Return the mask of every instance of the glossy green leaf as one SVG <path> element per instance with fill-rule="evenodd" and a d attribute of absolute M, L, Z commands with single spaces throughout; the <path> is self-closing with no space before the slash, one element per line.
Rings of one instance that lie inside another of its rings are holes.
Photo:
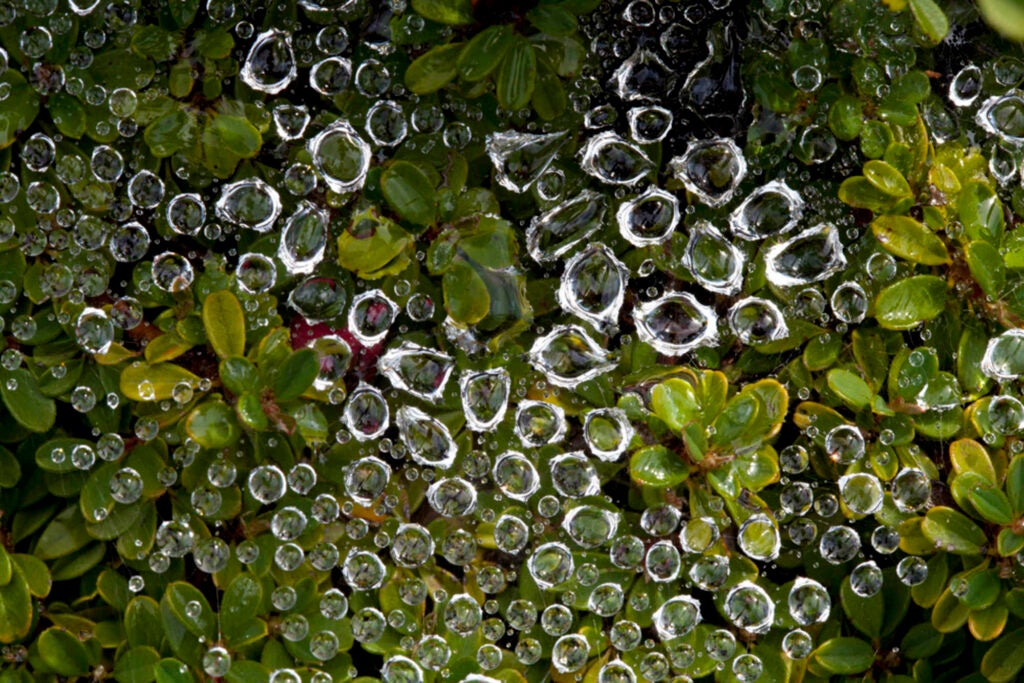
<path fill-rule="evenodd" d="M 170 363 L 160 363 L 151 365 L 140 361 L 135 361 L 122 370 L 120 381 L 120 390 L 128 398 L 135 401 L 160 401 L 172 398 L 174 389 L 178 384 L 185 383 L 194 388 L 199 386 L 200 378 L 181 366 Z"/>
<path fill-rule="evenodd" d="M 161 599 L 161 604 L 167 606 L 176 619 L 180 621 L 190 633 L 197 637 L 203 637 L 209 640 L 216 635 L 217 616 L 213 611 L 204 595 L 196 587 L 180 581 L 169 584 Z"/>
<path fill-rule="evenodd" d="M 298 397 L 311 386 L 320 369 L 319 359 L 315 352 L 307 348 L 294 352 L 285 360 L 277 371 L 273 384 L 274 397 L 279 401 L 287 401 Z"/>
<path fill-rule="evenodd" d="M 944 506 L 937 506 L 929 509 L 922 526 L 924 533 L 940 549 L 960 555 L 976 555 L 980 553 L 987 540 L 984 531 L 974 522 L 957 510 Z"/>
<path fill-rule="evenodd" d="M 1024 629 L 1017 629 L 1001 636 L 985 654 L 981 662 L 980 671 L 990 683 L 1007 683 L 1018 680 L 1018 674 L 1024 667 Z"/>
<path fill-rule="evenodd" d="M 443 279 L 445 308 L 452 319 L 467 325 L 478 323 L 486 317 L 490 309 L 490 295 L 486 284 L 475 268 L 460 258 L 444 274 Z"/>
<path fill-rule="evenodd" d="M 124 651 L 116 661 L 113 673 L 116 680 L 120 683 L 150 683 L 156 679 L 155 666 L 162 656 L 156 649 L 146 646 L 138 646 Z"/>
<path fill-rule="evenodd" d="M 679 454 L 674 453 L 662 446 L 651 446 L 640 449 L 630 457 L 629 470 L 631 479 L 638 484 L 659 487 L 674 487 L 686 480 L 689 475 L 689 467 Z"/>
<path fill-rule="evenodd" d="M 504 109 L 511 110 L 521 109 L 529 103 L 535 88 L 537 72 L 536 57 L 532 46 L 522 38 L 518 37 L 500 64 L 497 75 L 497 94 L 499 103 Z"/>
<path fill-rule="evenodd" d="M 941 238 L 919 222 L 907 216 L 883 215 L 872 221 L 871 227 L 876 238 L 887 251 L 909 261 L 926 265 L 941 265 L 950 263 L 948 251 Z"/>
<path fill-rule="evenodd" d="M 977 240 L 969 243 L 965 248 L 965 256 L 972 276 L 986 294 L 993 298 L 998 298 L 1006 285 L 1006 269 L 1003 259 L 997 248 L 988 242 Z"/>
<path fill-rule="evenodd" d="M 846 637 L 837 637 L 824 642 L 812 653 L 812 657 L 823 669 L 832 674 L 852 675 L 864 672 L 872 665 L 876 654 L 870 644 L 858 638 Z"/>
<path fill-rule="evenodd" d="M 412 6 L 415 11 L 427 19 L 444 24 L 455 25 L 467 24 L 473 22 L 473 6 L 470 0 L 412 0 Z"/>
<path fill-rule="evenodd" d="M 16 368 L 15 370 L 5 371 L 3 380 L 0 384 L 0 392 L 5 406 L 11 415 L 19 424 L 34 432 L 46 432 L 54 425 L 56 418 L 56 405 L 53 399 L 43 395 L 40 391 L 36 378 L 25 368 Z"/>
<path fill-rule="evenodd" d="M 940 7 L 934 0 L 907 0 L 919 28 L 935 43 L 941 42 L 949 32 L 949 21 Z"/>
<path fill-rule="evenodd" d="M 696 395 L 692 385 L 680 379 L 673 378 L 659 384 L 652 389 L 651 396 L 651 405 L 654 413 L 664 421 L 673 431 L 680 432 L 686 424 L 697 418 L 699 411 Z"/>
<path fill-rule="evenodd" d="M 385 170 L 381 178 L 381 189 L 389 204 L 402 218 L 418 225 L 432 225 L 435 219 L 437 199 L 435 189 L 426 174 L 415 164 L 404 161 L 396 161 Z"/>
<path fill-rule="evenodd" d="M 208 400 L 195 407 L 189 414 L 185 423 L 185 428 L 189 436 L 204 448 L 218 449 L 234 444 L 241 437 L 241 431 L 233 410 L 224 402 L 220 400 Z"/>
<path fill-rule="evenodd" d="M 53 627 L 45 630 L 39 637 L 37 643 L 40 657 L 51 670 L 63 676 L 74 676 L 86 674 L 90 671 L 90 657 L 83 644 L 77 637 L 60 628 Z"/>
<path fill-rule="evenodd" d="M 154 675 L 156 683 L 194 683 L 195 679 L 187 665 L 179 660 L 171 658 L 163 658 L 154 666 Z"/>
<path fill-rule="evenodd" d="M 475 35 L 465 46 L 458 57 L 457 66 L 459 76 L 468 81 L 478 81 L 488 76 L 494 71 L 514 42 L 514 33 L 511 27 L 507 25 L 498 25 L 488 27 Z"/>
<path fill-rule="evenodd" d="M 883 289 L 876 298 L 874 304 L 875 316 L 881 326 L 888 329 L 901 330 L 909 329 L 924 321 L 930 320 L 938 316 L 943 310 L 946 304 L 947 286 L 943 279 L 932 275 L 919 275 L 904 279 Z"/>
<path fill-rule="evenodd" d="M 28 129 L 38 114 L 40 97 L 30 87 L 17 68 L 7 68 L 0 77 L 0 85 L 9 88 L 8 94 L 0 103 L 0 149 L 7 148 L 13 143 L 20 132 Z"/>
<path fill-rule="evenodd" d="M 128 643 L 133 647 L 144 646 L 159 647 L 163 636 L 163 629 L 161 621 L 160 607 L 154 599 L 148 596 L 138 596 L 131 599 L 126 608 L 124 616 L 124 623 Z"/>
<path fill-rule="evenodd" d="M 54 124 L 63 135 L 75 139 L 81 138 L 86 132 L 86 113 L 80 101 L 75 97 L 63 92 L 57 92 L 47 100 L 47 107 Z"/>
<path fill-rule="evenodd" d="M 912 192 L 909 183 L 900 171 L 887 162 L 879 160 L 869 160 L 864 166 L 863 170 L 864 176 L 871 185 L 884 194 L 898 198 L 910 196 Z"/>
<path fill-rule="evenodd" d="M 958 200 L 959 216 L 968 237 L 972 240 L 986 241 L 996 246 L 1001 242 L 1005 227 L 1005 219 L 1002 204 L 995 192 L 987 185 L 977 181 L 964 184 Z"/>
<path fill-rule="evenodd" d="M 235 295 L 230 290 L 221 290 L 210 294 L 203 301 L 202 315 L 203 323 L 209 342 L 219 357 L 224 358 L 243 355 L 245 350 L 245 316 L 241 304 Z"/>
<path fill-rule="evenodd" d="M 0 642 L 13 643 L 25 637 L 29 632 L 33 619 L 33 609 L 31 595 L 26 580 L 16 571 L 11 580 L 5 585 L 0 586 Z"/>
<path fill-rule="evenodd" d="M 262 145 L 262 140 L 259 130 L 245 118 L 237 116 L 223 115 L 214 115 L 207 125 L 207 133 L 211 135 L 217 147 L 243 159 L 255 156 L 259 151 Z"/>
<path fill-rule="evenodd" d="M 455 43 L 434 47 L 413 61 L 406 70 L 405 77 L 406 86 L 414 93 L 423 95 L 435 92 L 451 82 L 457 76 L 457 66 L 459 57 L 464 47 L 464 43 Z"/>
<path fill-rule="evenodd" d="M 827 375 L 827 382 L 830 389 L 852 408 L 859 409 L 866 407 L 871 404 L 874 394 L 869 385 L 858 375 L 846 369 L 837 368 L 829 371 Z"/>

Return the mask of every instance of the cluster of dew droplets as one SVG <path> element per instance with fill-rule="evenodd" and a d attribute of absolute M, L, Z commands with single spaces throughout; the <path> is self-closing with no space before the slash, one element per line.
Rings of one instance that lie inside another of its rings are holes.
<path fill-rule="evenodd" d="M 233 280 L 248 307 L 283 281 L 293 282 L 285 303 L 310 324 L 341 319 L 346 327 L 308 341 L 320 361 L 314 387 L 340 406 L 337 437 L 348 453 L 333 493 L 325 491 L 312 464 L 262 464 L 240 474 L 230 453 L 211 461 L 188 500 L 199 517 L 214 521 L 236 486 L 270 509 L 271 546 L 201 534 L 187 514 L 160 520 L 147 566 L 159 574 L 188 554 L 201 572 L 221 572 L 232 557 L 251 566 L 266 552 L 279 571 L 339 569 L 340 585 L 319 596 L 319 613 L 331 624 L 348 618 L 355 641 L 375 644 L 391 628 L 403 635 L 403 654 L 388 657 L 379 671 L 386 682 L 423 680 L 423 671 L 446 672 L 452 645 L 439 635 L 408 636 L 415 629 L 401 609 L 384 612 L 362 600 L 389 580 L 387 561 L 414 571 L 440 557 L 454 567 L 470 567 L 483 545 L 502 559 L 475 572 L 479 593 L 450 592 L 414 577 L 400 582 L 398 595 L 406 606 L 433 604 L 437 621 L 459 637 L 487 636 L 474 656 L 488 672 L 502 665 L 499 639 L 515 634 L 514 657 L 525 667 L 548 655 L 556 672 L 580 675 L 595 653 L 580 633 L 579 605 L 609 621 L 608 636 L 615 655 L 600 667 L 598 681 L 662 680 L 695 661 L 695 648 L 680 641 L 704 622 L 707 597 L 719 602 L 728 628 L 715 628 L 696 647 L 745 682 L 762 678 L 762 661 L 739 648 L 734 630 L 757 636 L 770 632 L 783 608 L 796 625 L 781 641 L 789 658 L 805 659 L 814 647 L 813 627 L 827 620 L 834 605 L 827 587 L 805 576 L 791 582 L 780 605 L 754 580 L 737 581 L 729 558 L 711 551 L 730 533 L 743 556 L 765 568 L 792 549 L 830 564 L 853 566 L 846 580 L 861 598 L 875 596 L 889 578 L 872 558 L 899 552 L 899 534 L 882 524 L 866 537 L 841 515 L 870 516 L 881 510 L 888 492 L 900 512 L 922 511 L 930 504 L 931 481 L 921 468 L 905 467 L 887 484 L 866 469 L 842 474 L 832 490 L 800 481 L 814 454 L 844 469 L 864 462 L 872 445 L 852 423 L 804 430 L 809 442 L 780 449 L 782 485 L 778 510 L 750 513 L 738 527 L 667 504 L 647 506 L 635 526 L 600 497 L 604 467 L 623 460 L 637 433 L 625 411 L 609 407 L 569 414 L 557 402 L 527 398 L 526 386 L 499 362 L 458 367 L 455 353 L 403 340 L 371 363 L 377 379 L 344 388 L 347 375 L 363 352 L 380 346 L 405 324 L 434 318 L 434 300 L 395 285 L 360 284 L 352 294 L 330 274 L 340 204 L 319 202 L 320 189 L 346 198 L 367 186 L 370 167 L 413 133 L 442 132 L 446 147 L 465 147 L 473 133 L 436 107 L 419 101 L 411 113 L 389 97 L 398 95 L 387 67 L 373 57 L 354 64 L 344 28 L 326 26 L 316 34 L 317 60 L 287 30 L 249 28 L 238 78 L 253 91 L 276 97 L 305 84 L 327 98 L 354 89 L 375 101 L 363 122 L 321 117 L 306 105 L 275 103 L 270 114 L 274 136 L 302 152 L 279 186 L 254 176 L 225 182 L 201 193 L 180 192 L 151 170 L 137 167 L 110 144 L 97 144 L 88 158 L 61 151 L 57 141 L 40 132 L 20 144 L 21 163 L 34 173 L 52 172 L 69 185 L 85 180 L 115 185 L 126 207 L 107 217 L 66 209 L 64 196 L 48 180 L 22 185 L 13 173 L 0 174 L 0 203 L 9 204 L 21 195 L 34 212 L 73 230 L 73 249 L 127 265 L 151 259 L 143 282 L 173 297 L 195 286 L 199 255 L 184 246 L 193 238 L 271 237 L 272 246 L 232 255 Z M 607 338 L 632 327 L 638 341 L 664 356 L 683 357 L 730 336 L 745 346 L 771 343 L 788 337 L 790 307 L 778 292 L 792 293 L 810 317 L 858 324 L 867 313 L 869 288 L 854 280 L 837 284 L 826 299 L 818 288 L 846 269 L 849 259 L 840 227 L 809 205 L 799 184 L 754 173 L 736 140 L 710 129 L 694 134 L 688 124 L 722 61 L 728 33 L 697 39 L 704 5 L 678 8 L 634 0 L 599 20 L 659 33 L 650 45 L 621 46 L 603 76 L 612 104 L 578 100 L 585 126 L 576 150 L 569 129 L 499 130 L 481 141 L 496 183 L 507 193 L 536 196 L 540 208 L 524 222 L 523 242 L 530 260 L 558 280 L 555 300 L 569 320 L 540 331 L 525 357 L 547 388 L 570 389 L 609 373 L 619 362 Z M 44 452 L 55 470 L 113 465 L 102 505 L 86 513 L 89 523 L 102 522 L 117 505 L 132 506 L 157 486 L 172 486 L 180 473 L 171 466 L 152 481 L 126 461 L 123 437 L 109 433 Z M 948 99 L 990 137 L 1014 148 L 1024 139 L 1024 96 L 1012 88 L 984 93 L 981 69 L 968 65 L 949 84 Z M 103 356 L 145 317 L 139 300 L 117 294 L 110 308 L 82 305 L 72 320 L 75 341 L 87 353 Z M 341 649 L 335 628 L 314 626 L 295 610 L 296 590 L 280 585 L 271 597 L 283 639 L 307 643 L 315 659 L 329 662 Z M 425 505 L 452 530 L 441 538 L 425 525 L 409 520 L 377 533 L 363 517 L 387 516 L 401 504 L 396 490 L 415 480 L 425 481 Z M 986 376 L 1007 383 L 1024 375 L 1021 331 L 1011 330 L 989 340 L 981 366 Z M 671 265 L 691 276 L 677 287 L 631 292 L 630 286 L 653 275 L 652 259 L 631 270 L 629 249 L 667 250 L 681 245 Z M 511 425 L 516 447 L 461 456 L 460 421 L 433 411 L 455 383 L 466 427 L 480 446 L 502 425 Z M 48 296 L 95 297 L 87 267 L 69 273 L 52 266 L 43 278 Z M 650 589 L 627 590 L 586 558 L 596 554 L 620 572 L 678 589 L 655 607 Z M 993 401 L 989 412 L 1002 434 L 1024 427 L 1024 406 L 1008 394 Z M 312 528 L 336 524 L 359 545 L 345 553 L 326 539 L 306 549 L 298 541 Z M 120 88 L 106 102 L 121 133 L 129 132 L 139 97 Z M 121 400 L 83 385 L 72 391 L 72 406 L 82 413 Z M 498 602 L 507 587 L 526 578 L 553 600 Z M 233 653 L 213 645 L 202 656 L 203 671 L 216 678 L 230 671 Z M 894 577 L 909 587 L 927 579 L 927 565 L 909 555 L 898 562 Z M 24 31 L 21 48 L 32 59 L 45 55 L 53 38 L 42 28 Z M 922 409 L 948 408 L 960 393 L 924 386 L 916 399 Z M 742 296 L 758 252 L 770 290 Z M 195 462 L 200 446 L 188 440 L 174 446 L 173 461 L 183 469 Z M 665 650 L 643 644 L 643 625 L 628 615 L 651 609 L 651 627 Z M 33 338 L 38 321 L 21 314 L 9 324 L 15 339 Z M 161 430 L 155 418 L 141 418 L 134 424 L 135 439 L 151 442 Z M 172 401 L 182 407 L 210 386 L 175 385 Z M 793 76 L 801 90 L 814 91 L 822 77 L 806 71 Z M 346 10 L 349 3 L 299 1 L 309 11 Z M 660 170 L 649 145 L 658 141 L 673 151 Z M 584 174 L 586 184 L 566 186 L 565 160 Z M 41 254 L 48 237 L 24 237 L 25 254 Z M 616 656 L 643 646 L 649 650 L 634 668 Z M 299 682 L 299 672 L 283 667 L 271 676 L 275 683 Z M 2 356 L 7 370 L 21 367 L 21 353 L 9 348 Z M 17 284 L 0 280 L 0 302 L 17 297 Z M 877 258 L 868 268 L 879 277 L 896 266 Z M 206 619 L 200 603 L 188 603 L 185 618 Z M 4 218 L 0 238 L 13 239 L 15 228 Z M 142 383 L 139 394 L 155 401 L 155 387 Z M 84 16 L 95 9 L 73 1 L 71 10 Z M 153 224 L 176 236 L 170 249 Z M 512 501 L 495 516 L 490 500 Z M 489 683 L 493 678 L 474 673 L 463 680 Z"/>

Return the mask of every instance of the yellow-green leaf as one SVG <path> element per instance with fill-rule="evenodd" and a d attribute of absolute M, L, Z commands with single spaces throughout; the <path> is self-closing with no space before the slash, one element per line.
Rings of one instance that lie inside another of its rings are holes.
<path fill-rule="evenodd" d="M 235 295 L 228 289 L 210 293 L 203 302 L 202 315 L 204 327 L 211 345 L 219 357 L 224 358 L 243 355 L 245 348 L 245 317 L 241 304 Z"/>

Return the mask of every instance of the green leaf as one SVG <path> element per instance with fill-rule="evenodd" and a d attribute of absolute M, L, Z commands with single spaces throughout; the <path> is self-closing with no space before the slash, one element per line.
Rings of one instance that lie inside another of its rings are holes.
<path fill-rule="evenodd" d="M 760 401 L 756 396 L 741 393 L 731 398 L 723 410 L 716 418 L 713 423 L 714 432 L 711 436 L 711 444 L 721 446 L 725 446 L 740 438 L 749 427 L 754 424 L 760 413 Z"/>
<path fill-rule="evenodd" d="M 320 369 L 319 357 L 313 350 L 305 348 L 292 353 L 282 364 L 278 370 L 274 379 L 273 388 L 275 400 L 283 402 L 297 398 L 312 385 Z"/>
<path fill-rule="evenodd" d="M 25 637 L 31 629 L 33 618 L 33 611 L 32 600 L 26 580 L 16 571 L 11 580 L 6 585 L 0 586 L 0 642 L 7 643 L 13 643 Z"/>
<path fill-rule="evenodd" d="M 414 10 L 425 18 L 439 23 L 451 25 L 462 25 L 472 23 L 473 19 L 473 6 L 471 0 L 412 0 L 412 6 Z"/>
<path fill-rule="evenodd" d="M 167 0 L 167 4 L 168 10 L 172 18 L 179 28 L 183 28 L 191 24 L 194 20 L 198 10 L 200 2 L 199 0 Z"/>
<path fill-rule="evenodd" d="M 42 560 L 50 560 L 68 555 L 88 544 L 91 539 L 85 529 L 85 521 L 80 512 L 79 508 L 77 504 L 67 508 L 51 521 L 37 540 L 34 552 L 35 556 Z"/>
<path fill-rule="evenodd" d="M 934 543 L 940 549 L 960 555 L 979 555 L 987 540 L 985 533 L 977 524 L 960 512 L 951 508 L 943 506 L 938 506 L 930 509 L 927 513 L 922 525 L 922 529 L 926 537 Z"/>
<path fill-rule="evenodd" d="M 130 601 L 125 611 L 124 618 L 124 625 L 128 642 L 132 647 L 143 646 L 159 647 L 163 636 L 163 629 L 161 621 L 160 607 L 153 598 L 146 596 L 136 596 Z"/>
<path fill-rule="evenodd" d="M 357 228 L 364 222 L 370 223 L 373 229 L 364 234 L 360 228 L 359 237 L 351 229 L 343 230 L 337 241 L 339 265 L 345 269 L 351 271 L 364 278 L 370 279 L 380 276 L 390 269 L 391 264 L 398 263 L 403 271 L 409 261 L 407 253 L 410 249 L 413 242 L 411 235 L 391 220 L 368 214 L 366 218 L 362 218 L 358 214 L 353 220 L 353 225 Z"/>
<path fill-rule="evenodd" d="M 40 392 L 36 378 L 27 370 L 22 367 L 5 373 L 5 377 L 0 383 L 0 392 L 4 403 L 11 415 L 19 424 L 33 432 L 45 432 L 52 428 L 56 419 L 56 405 L 53 399 L 45 396 Z"/>
<path fill-rule="evenodd" d="M 1008 467 L 1006 477 L 1005 488 L 1012 507 L 1016 515 L 1024 514 L 1024 455 L 1016 455 L 1011 460 Z"/>
<path fill-rule="evenodd" d="M 918 623 L 911 627 L 903 638 L 900 647 L 905 657 L 912 659 L 928 659 L 937 653 L 943 644 L 944 635 L 940 633 L 929 623 Z"/>
<path fill-rule="evenodd" d="M 18 68 L 7 68 L 0 77 L 0 85 L 5 85 L 9 87 L 8 93 L 0 103 L 0 149 L 4 149 L 10 146 L 15 140 L 20 132 L 28 129 L 38 114 L 39 108 L 39 95 L 30 87 Z"/>
<path fill-rule="evenodd" d="M 832 674 L 850 675 L 862 673 L 872 666 L 876 654 L 870 644 L 858 638 L 848 637 L 837 637 L 829 640 L 818 647 L 812 655 L 817 663 L 828 672 Z"/>
<path fill-rule="evenodd" d="M 842 181 L 838 193 L 839 199 L 852 207 L 870 210 L 876 213 L 881 213 L 888 210 L 896 201 L 893 197 L 880 190 L 863 176 L 854 176 Z"/>
<path fill-rule="evenodd" d="M 964 185 L 958 199 L 959 215 L 967 236 L 972 240 L 982 240 L 997 246 L 1001 243 L 1005 227 L 1005 219 L 1002 204 L 994 191 L 986 184 L 975 180 Z"/>
<path fill-rule="evenodd" d="M 846 369 L 837 368 L 829 371 L 827 375 L 828 387 L 853 409 L 861 409 L 870 405 L 874 396 L 872 389 L 860 376 Z"/>
<path fill-rule="evenodd" d="M 146 646 L 139 646 L 124 651 L 116 661 L 113 673 L 116 680 L 120 683 L 151 683 L 156 677 L 155 666 L 162 656 L 156 649 Z"/>
<path fill-rule="evenodd" d="M 563 114 L 567 107 L 567 99 L 562 81 L 544 57 L 537 60 L 537 80 L 531 102 L 534 109 L 542 119 L 549 121 Z"/>
<path fill-rule="evenodd" d="M 216 636 L 217 616 L 213 611 L 203 593 L 190 584 L 182 582 L 174 582 L 168 585 L 161 600 L 161 604 L 167 606 L 176 619 L 180 621 L 188 631 L 197 637 L 203 637 L 210 641 Z"/>
<path fill-rule="evenodd" d="M 259 151 L 262 145 L 262 140 L 259 130 L 244 117 L 219 114 L 211 117 L 207 125 L 207 132 L 211 135 L 217 146 L 240 158 L 250 158 L 255 156 Z"/>
<path fill-rule="evenodd" d="M 845 615 L 860 632 L 873 639 L 879 638 L 883 627 L 885 602 L 881 590 L 870 597 L 863 597 L 854 592 L 849 579 L 844 579 L 841 586 L 840 597 Z"/>
<path fill-rule="evenodd" d="M 133 52 L 142 56 L 151 58 L 157 61 L 163 61 L 169 59 L 178 47 L 178 37 L 173 33 L 155 25 L 148 24 L 137 27 L 132 36 L 130 45 Z"/>
<path fill-rule="evenodd" d="M 577 25 L 576 17 L 565 9 L 556 5 L 542 4 L 532 8 L 526 15 L 527 20 L 535 27 L 542 32 L 554 36 L 566 36 L 575 32 Z"/>
<path fill-rule="evenodd" d="M 37 643 L 40 658 L 53 671 L 64 676 L 75 676 L 87 674 L 90 670 L 90 658 L 83 643 L 75 636 L 62 629 L 55 627 L 47 628 L 39 637 Z"/>
<path fill-rule="evenodd" d="M 407 161 L 395 161 L 385 170 L 381 177 L 381 189 L 389 204 L 402 218 L 418 225 L 429 226 L 435 222 L 437 199 L 435 188 L 425 173 L 416 165 Z"/>
<path fill-rule="evenodd" d="M 241 431 L 234 412 L 223 400 L 209 400 L 193 408 L 185 422 L 185 428 L 189 436 L 201 446 L 205 448 L 217 449 L 229 446 L 237 442 L 241 435 Z"/>
<path fill-rule="evenodd" d="M 219 365 L 219 375 L 225 387 L 235 394 L 258 391 L 260 387 L 259 373 L 254 364 L 244 357 L 230 357 L 224 359 Z"/>
<path fill-rule="evenodd" d="M 435 92 L 450 83 L 456 77 L 458 60 L 465 44 L 460 42 L 435 47 L 425 53 L 412 62 L 406 71 L 405 78 L 405 85 L 415 94 L 423 95 Z"/>
<path fill-rule="evenodd" d="M 849 95 L 842 95 L 831 105 L 828 115 L 829 126 L 837 138 L 843 141 L 849 141 L 855 139 L 860 133 L 863 123 L 863 117 L 861 101 L 856 97 Z"/>
<path fill-rule="evenodd" d="M 651 404 L 654 413 L 660 418 L 675 432 L 680 433 L 684 426 L 698 417 L 699 409 L 696 394 L 691 384 L 681 379 L 672 378 L 655 386 L 651 394 Z"/>
<path fill-rule="evenodd" d="M 680 455 L 673 453 L 663 446 L 648 446 L 637 451 L 631 456 L 629 466 L 630 476 L 633 481 L 641 485 L 657 487 L 674 487 L 686 480 L 689 474 L 689 468 Z"/>
<path fill-rule="evenodd" d="M 883 215 L 872 221 L 871 228 L 877 240 L 889 252 L 908 261 L 925 265 L 941 265 L 951 263 L 948 251 L 941 238 L 919 222 L 907 216 Z"/>
<path fill-rule="evenodd" d="M 949 458 L 954 472 L 958 475 L 969 473 L 975 473 L 985 478 L 992 487 L 998 485 L 995 467 L 985 447 L 977 441 L 972 439 L 959 439 L 951 444 L 949 448 Z"/>
<path fill-rule="evenodd" d="M 25 580 L 31 595 L 38 598 L 43 598 L 47 597 L 52 586 L 52 577 L 49 569 L 43 561 L 32 555 L 17 553 L 11 555 L 16 573 L 20 574 Z"/>
<path fill-rule="evenodd" d="M 920 275 L 907 278 L 887 287 L 880 292 L 874 301 L 875 316 L 881 326 L 888 329 L 899 330 L 911 329 L 920 323 L 937 317 L 945 308 L 947 289 L 946 281 L 939 277 L 930 275 Z"/>
<path fill-rule="evenodd" d="M 189 139 L 195 135 L 195 116 L 183 110 L 174 110 L 158 118 L 148 125 L 144 131 L 143 138 L 153 155 L 159 158 L 169 157 L 186 145 Z"/>
<path fill-rule="evenodd" d="M 1012 631 L 1001 636 L 985 654 L 981 662 L 980 671 L 990 683 L 1007 683 L 1018 680 L 1018 674 L 1024 667 L 1024 628 Z"/>
<path fill-rule="evenodd" d="M 133 401 L 161 401 L 172 398 L 174 388 L 181 383 L 186 383 L 194 388 L 199 386 L 200 378 L 182 367 L 171 363 L 150 364 L 140 361 L 135 361 L 122 370 L 120 380 L 120 392 Z"/>
<path fill-rule="evenodd" d="M 532 46 L 522 37 L 517 36 L 514 44 L 502 61 L 498 70 L 497 81 L 497 94 L 499 103 L 503 109 L 514 111 L 523 108 L 529 103 L 534 92 L 537 73 L 536 56 Z"/>
<path fill-rule="evenodd" d="M 972 276 L 986 294 L 995 299 L 999 298 L 1006 285 L 1006 270 L 1003 258 L 997 248 L 987 241 L 976 240 L 967 244 L 965 251 L 965 256 Z"/>
<path fill-rule="evenodd" d="M 80 139 L 86 130 L 86 114 L 81 102 L 75 97 L 63 92 L 59 92 L 50 96 L 47 102 L 47 106 L 52 120 L 57 128 L 63 135 L 75 139 Z"/>
<path fill-rule="evenodd" d="M 184 663 L 177 659 L 169 658 L 164 658 L 159 661 L 154 668 L 154 674 L 156 683 L 194 683 L 195 679 L 189 669 Z"/>
<path fill-rule="evenodd" d="M 908 0 L 909 5 L 919 27 L 935 44 L 939 43 L 945 38 L 949 31 L 949 22 L 944 13 L 934 0 Z"/>
<path fill-rule="evenodd" d="M 1013 511 L 1008 498 L 1001 490 L 995 488 L 975 487 L 968 492 L 968 499 L 982 518 L 991 523 L 1001 525 L 1010 525 L 1014 519 Z"/>
<path fill-rule="evenodd" d="M 457 67 L 459 76 L 467 81 L 473 82 L 481 80 L 491 74 L 514 43 L 514 33 L 510 25 L 497 25 L 489 27 L 478 33 L 467 43 L 459 55 L 457 61 Z"/>
<path fill-rule="evenodd" d="M 21 467 L 19 462 L 15 456 L 8 450 L 0 445 L 0 489 L 5 488 L 11 488 L 17 485 L 21 477 Z"/>
<path fill-rule="evenodd" d="M 208 59 L 225 59 L 229 57 L 234 46 L 234 38 L 224 27 L 219 27 L 215 29 L 207 31 L 199 31 L 195 39 L 195 46 L 200 55 Z"/>
<path fill-rule="evenodd" d="M 202 313 L 203 324 L 209 342 L 219 357 L 224 358 L 243 355 L 245 350 L 245 316 L 241 304 L 235 295 L 230 290 L 221 290 L 209 294 L 203 302 Z"/>
<path fill-rule="evenodd" d="M 256 617 L 263 595 L 260 583 L 248 574 L 239 574 L 225 590 L 219 615 L 222 634 L 228 646 L 234 649 L 258 639 L 266 635 L 266 623 Z"/>
<path fill-rule="evenodd" d="M 445 309 L 454 320 L 467 325 L 476 324 L 486 317 L 490 309 L 490 295 L 485 282 L 473 266 L 460 258 L 443 274 L 443 289 Z"/>
<path fill-rule="evenodd" d="M 877 160 L 871 160 L 864 164 L 863 170 L 864 176 L 872 186 L 881 192 L 892 197 L 899 198 L 912 196 L 910 185 L 899 170 L 885 161 Z"/>

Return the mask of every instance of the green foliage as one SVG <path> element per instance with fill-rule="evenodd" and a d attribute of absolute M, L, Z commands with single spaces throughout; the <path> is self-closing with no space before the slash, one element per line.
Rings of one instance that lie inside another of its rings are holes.
<path fill-rule="evenodd" d="M 0 11 L 0 601 L 0 682 L 112 679 L 123 683 L 476 681 L 510 683 L 644 681 L 1014 681 L 1024 669 L 1024 293 L 1023 64 L 1017 1 L 837 0 L 820 3 L 660 3 L 589 0 L 233 3 L 175 0 L 165 3 L 14 3 Z"/>

